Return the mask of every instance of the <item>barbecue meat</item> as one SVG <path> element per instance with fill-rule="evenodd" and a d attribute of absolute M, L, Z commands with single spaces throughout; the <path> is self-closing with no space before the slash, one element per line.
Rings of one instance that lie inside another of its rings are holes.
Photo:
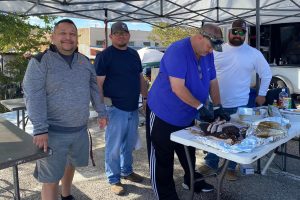
<path fill-rule="evenodd" d="M 204 133 L 204 135 L 209 136 L 213 136 L 222 139 L 232 139 L 233 143 L 235 143 L 237 142 L 239 137 L 240 137 L 240 129 L 231 123 L 224 121 L 217 121 L 215 122 L 211 123 L 203 122 L 205 123 L 200 123 L 200 127 L 201 129 Z"/>

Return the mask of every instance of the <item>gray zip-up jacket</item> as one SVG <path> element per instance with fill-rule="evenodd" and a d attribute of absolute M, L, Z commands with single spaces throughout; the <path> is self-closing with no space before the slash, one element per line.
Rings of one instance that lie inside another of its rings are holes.
<path fill-rule="evenodd" d="M 44 52 L 39 54 L 30 60 L 23 81 L 23 87 L 26 106 L 29 117 L 33 125 L 33 134 L 36 135 L 46 133 L 48 132 L 48 127 L 52 125 L 62 127 L 79 127 L 87 125 L 89 116 L 89 103 L 92 102 L 94 108 L 100 117 L 106 116 L 106 111 L 105 106 L 101 100 L 96 80 L 96 75 L 94 67 L 86 57 L 76 51 L 70 66 L 60 55 L 57 51 L 55 45 L 50 45 L 50 48 Z"/>

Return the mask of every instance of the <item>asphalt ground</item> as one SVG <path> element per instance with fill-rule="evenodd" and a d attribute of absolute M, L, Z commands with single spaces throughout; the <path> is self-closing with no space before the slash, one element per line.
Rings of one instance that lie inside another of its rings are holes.
<path fill-rule="evenodd" d="M 141 126 L 139 129 L 142 141 L 142 148 L 134 152 L 134 171 L 139 174 L 145 177 L 143 183 L 134 183 L 127 181 L 121 181 L 125 184 L 126 194 L 123 196 L 117 196 L 110 192 L 110 187 L 105 176 L 104 160 L 105 144 L 103 131 L 99 131 L 94 120 L 90 126 L 93 139 L 93 150 L 96 163 L 96 167 L 92 166 L 91 161 L 88 167 L 78 168 L 75 174 L 72 190 L 72 194 L 76 199 L 85 200 L 147 200 L 156 199 L 152 191 L 150 183 L 145 134 L 145 126 Z M 277 155 L 274 161 L 265 175 L 256 174 L 252 175 L 239 175 L 238 181 L 232 182 L 224 180 L 221 200 L 300 200 L 300 160 L 287 158 L 287 172 L 280 171 L 281 161 L 281 157 Z M 32 175 L 36 163 L 32 162 L 19 165 L 19 172 L 21 199 L 28 200 L 36 200 L 41 199 L 40 192 L 41 188 L 41 184 L 36 181 Z M 13 199 L 13 182 L 12 169 L 8 168 L 0 171 L 0 200 L 9 200 Z M 187 191 L 181 187 L 183 180 L 183 171 L 176 157 L 175 156 L 174 173 L 174 179 L 179 197 L 183 200 L 187 198 Z M 195 194 L 194 200 L 216 200 L 216 191 L 209 193 L 205 193 Z M 299 156 L 299 141 L 290 141 L 288 144 L 288 152 Z M 197 151 L 197 167 L 201 164 L 204 155 L 202 151 Z M 206 181 L 216 186 L 216 178 L 210 178 Z M 267 162 L 267 156 L 262 159 L 262 167 Z M 255 168 L 256 163 L 252 164 Z"/>

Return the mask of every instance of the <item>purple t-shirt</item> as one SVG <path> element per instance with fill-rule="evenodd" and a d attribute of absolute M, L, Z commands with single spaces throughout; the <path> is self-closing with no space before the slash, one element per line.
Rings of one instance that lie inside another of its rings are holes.
<path fill-rule="evenodd" d="M 190 38 L 185 38 L 174 43 L 168 48 L 163 57 L 160 64 L 160 71 L 149 92 L 148 99 L 148 104 L 151 110 L 160 118 L 170 124 L 177 126 L 187 126 L 191 124 L 197 114 L 197 110 L 185 103 L 175 95 L 172 91 L 169 79 L 169 76 L 185 79 L 185 85 L 194 97 L 202 102 L 206 102 L 209 94 L 209 88 L 210 80 L 216 79 L 216 73 L 213 58 L 213 54 L 211 53 L 203 57 L 198 61 L 191 45 Z"/>

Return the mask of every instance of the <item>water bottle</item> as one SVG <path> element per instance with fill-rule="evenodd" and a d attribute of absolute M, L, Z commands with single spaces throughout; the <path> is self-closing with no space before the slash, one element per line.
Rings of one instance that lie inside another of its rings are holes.
<path fill-rule="evenodd" d="M 279 107 L 284 109 L 289 107 L 289 103 L 288 101 L 289 97 L 288 99 L 288 94 L 285 90 L 285 88 L 282 88 L 282 90 L 279 94 Z"/>

